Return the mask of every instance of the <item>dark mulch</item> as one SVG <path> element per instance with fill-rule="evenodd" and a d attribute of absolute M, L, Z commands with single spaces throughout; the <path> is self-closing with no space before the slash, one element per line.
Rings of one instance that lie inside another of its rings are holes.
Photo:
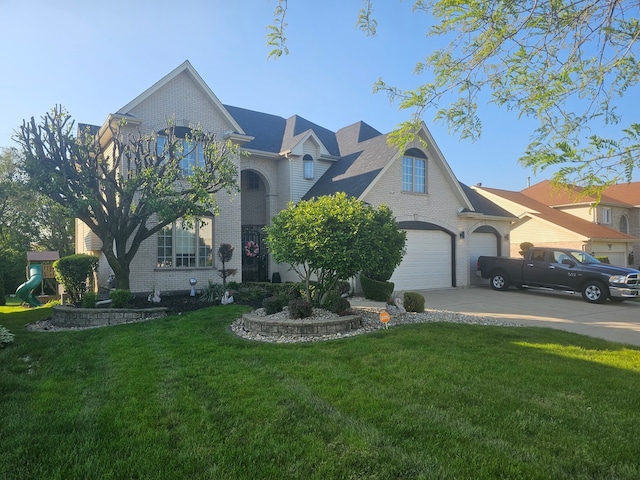
<path fill-rule="evenodd" d="M 130 307 L 137 308 L 166 307 L 168 315 L 172 315 L 187 312 L 193 311 L 212 306 L 213 303 L 204 302 L 199 300 L 197 295 L 195 298 L 187 295 L 169 295 L 165 296 L 161 296 L 161 300 L 159 303 L 149 302 L 147 298 L 141 297 L 136 297 L 129 302 Z M 235 302 L 237 303 L 250 305 L 254 308 L 261 306 L 261 300 L 254 305 L 244 302 Z"/>

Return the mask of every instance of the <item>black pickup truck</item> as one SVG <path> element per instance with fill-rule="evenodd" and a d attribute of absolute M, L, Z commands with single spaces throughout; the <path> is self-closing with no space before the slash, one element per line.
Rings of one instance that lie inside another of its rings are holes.
<path fill-rule="evenodd" d="M 490 280 L 491 287 L 495 290 L 506 290 L 512 285 L 518 288 L 534 287 L 581 293 L 585 301 L 592 303 L 602 303 L 608 298 L 617 302 L 640 296 L 640 271 L 633 269 L 604 264 L 584 251 L 560 248 L 547 248 L 533 247 L 526 252 L 525 259 L 501 257 L 479 256 L 477 263 L 477 275 Z"/>

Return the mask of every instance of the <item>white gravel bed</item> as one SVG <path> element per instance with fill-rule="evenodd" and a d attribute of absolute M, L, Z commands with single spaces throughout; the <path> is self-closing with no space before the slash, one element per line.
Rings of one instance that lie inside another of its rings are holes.
<path fill-rule="evenodd" d="M 421 313 L 400 313 L 396 307 L 389 306 L 385 309 L 371 307 L 352 307 L 353 312 L 362 317 L 362 327 L 358 329 L 336 334 L 317 336 L 289 335 L 269 335 L 245 330 L 242 317 L 231 324 L 231 329 L 236 335 L 249 340 L 280 344 L 289 343 L 314 342 L 331 340 L 350 337 L 400 325 L 434 322 L 444 322 L 496 326 L 518 327 L 523 325 L 488 317 L 467 315 L 455 312 L 427 309 Z M 313 309 L 313 318 L 339 318 L 338 315 L 322 309 Z M 286 306 L 283 311 L 268 317 L 275 319 L 288 319 L 288 313 Z M 385 310 L 391 315 L 386 327 L 380 320 L 379 313 Z M 260 316 L 266 316 L 264 309 L 258 309 L 254 313 Z"/>

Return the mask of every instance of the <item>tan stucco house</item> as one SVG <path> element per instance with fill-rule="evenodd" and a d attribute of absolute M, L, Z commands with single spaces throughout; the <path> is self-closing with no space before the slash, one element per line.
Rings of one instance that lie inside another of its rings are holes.
<path fill-rule="evenodd" d="M 511 226 L 510 241 L 510 256 L 517 256 L 522 242 L 530 242 L 537 246 L 555 247 L 560 246 L 581 249 L 597 256 L 608 257 L 610 264 L 637 267 L 640 259 L 640 182 L 614 185 L 605 189 L 599 201 L 594 197 L 581 194 L 581 188 L 561 189 L 546 180 L 517 192 L 477 186 L 471 187 L 478 193 L 505 209 L 519 219 Z"/>
<path fill-rule="evenodd" d="M 475 283 L 475 260 L 482 254 L 500 255 L 508 253 L 510 225 L 514 216 L 457 180 L 426 126 L 422 125 L 419 135 L 429 146 L 417 142 L 401 152 L 388 146 L 387 135 L 360 121 L 334 132 L 295 115 L 288 118 L 223 104 L 187 61 L 107 118 L 106 123 L 127 118 L 127 127 L 145 133 L 161 131 L 168 118 L 173 118 L 177 127 L 186 128 L 195 124 L 237 142 L 248 155 L 236 159 L 242 192 L 234 195 L 220 194 L 218 200 L 220 213 L 190 231 L 179 223 L 144 242 L 131 266 L 130 287 L 133 292 L 173 292 L 189 290 L 191 278 L 203 286 L 210 280 L 218 283 L 216 250 L 221 243 L 229 243 L 236 248 L 230 268 L 238 268 L 235 281 L 269 281 L 277 272 L 283 281 L 297 279 L 287 265 L 276 264 L 267 252 L 262 230 L 288 203 L 341 191 L 376 206 L 384 204 L 391 208 L 400 227 L 408 233 L 407 255 L 392 277 L 398 290 L 462 287 Z M 101 244 L 82 222 L 77 221 L 76 251 L 100 255 Z M 100 266 L 99 281 L 104 286 L 111 272 L 103 257 Z"/>

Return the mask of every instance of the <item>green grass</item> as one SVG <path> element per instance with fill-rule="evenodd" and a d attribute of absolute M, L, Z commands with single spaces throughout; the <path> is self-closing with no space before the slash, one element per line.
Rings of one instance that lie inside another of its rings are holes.
<path fill-rule="evenodd" d="M 227 328 L 247 307 L 219 306 L 192 313 L 144 323 L 81 331 L 48 333 L 26 331 L 23 324 L 49 315 L 46 308 L 23 311 L 14 306 L 0 309 L 0 323 L 15 334 L 15 342 L 0 350 L 0 479 L 296 479 L 466 479 L 521 478 L 640 479 L 640 349 L 549 329 L 492 327 L 440 323 L 404 326 L 338 341 L 290 345 L 263 344 L 236 338 Z"/>

